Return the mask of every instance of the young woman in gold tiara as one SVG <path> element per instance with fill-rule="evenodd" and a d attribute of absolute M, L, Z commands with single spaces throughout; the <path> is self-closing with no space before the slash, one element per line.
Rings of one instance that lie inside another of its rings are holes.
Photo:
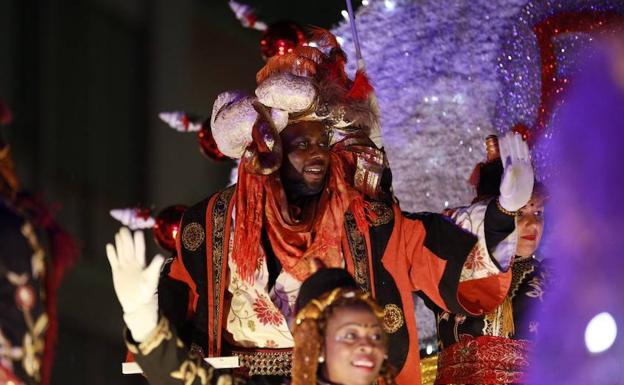
<path fill-rule="evenodd" d="M 294 342 L 291 385 L 339 384 L 344 385 L 370 385 L 379 381 L 386 385 L 394 385 L 394 374 L 387 362 L 387 337 L 383 327 L 384 312 L 374 301 L 370 294 L 357 289 L 353 279 L 345 269 L 321 269 L 309 277 L 302 285 L 297 303 L 298 312 L 292 327 Z M 165 317 L 161 315 L 157 325 L 140 343 L 133 342 L 131 333 L 126 333 L 126 344 L 151 385 L 208 385 L 250 384 L 235 371 L 215 369 L 205 362 L 201 356 L 187 349 Z M 134 275 L 136 282 L 156 281 L 152 286 L 155 290 L 158 279 L 158 271 L 152 267 L 158 265 L 153 262 L 145 268 L 144 241 L 141 231 L 133 235 L 125 228 L 116 236 L 116 245 L 109 248 L 109 259 L 114 277 Z M 115 289 L 122 306 L 143 306 L 141 299 L 142 294 L 131 287 L 121 285 L 115 280 Z"/>
<path fill-rule="evenodd" d="M 368 385 L 380 380 L 386 385 L 394 384 L 394 372 L 388 363 L 387 348 L 387 337 L 383 327 L 384 312 L 372 299 L 370 294 L 357 289 L 354 279 L 343 269 L 321 269 L 304 281 L 296 305 L 298 311 L 293 330 L 295 345 L 293 351 L 292 385 L 332 384 L 353 385 Z"/>

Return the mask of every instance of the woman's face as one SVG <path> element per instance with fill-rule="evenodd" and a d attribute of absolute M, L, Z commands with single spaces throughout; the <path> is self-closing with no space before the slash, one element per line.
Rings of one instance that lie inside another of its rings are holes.
<path fill-rule="evenodd" d="M 369 309 L 362 307 L 343 307 L 335 310 L 327 322 L 326 328 L 323 354 L 325 361 L 322 367 L 322 375 L 331 382 L 346 385 L 370 385 L 378 376 L 387 351 L 386 342 L 386 336 L 376 316 Z"/>
<path fill-rule="evenodd" d="M 517 223 L 518 239 L 516 253 L 519 256 L 529 256 L 534 254 L 540 243 L 543 231 L 544 223 L 543 211 L 544 209 L 544 199 L 541 197 L 532 197 L 527 204 L 518 211 Z"/>

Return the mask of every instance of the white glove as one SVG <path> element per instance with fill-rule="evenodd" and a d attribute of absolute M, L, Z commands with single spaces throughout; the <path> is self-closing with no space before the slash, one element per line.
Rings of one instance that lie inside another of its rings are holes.
<path fill-rule="evenodd" d="M 519 134 L 508 132 L 499 141 L 500 154 L 504 169 L 500 187 L 499 204 L 506 210 L 514 212 L 526 205 L 532 195 L 534 180 L 534 174 L 527 143 L 522 138 Z"/>
<path fill-rule="evenodd" d="M 145 244 L 143 231 L 136 231 L 133 238 L 131 232 L 123 226 L 115 236 L 115 246 L 107 243 L 106 252 L 111 268 L 114 288 L 124 313 L 123 318 L 135 341 L 140 342 L 144 341 L 157 326 L 158 318 L 158 306 L 157 289 L 160 272 L 164 259 L 161 255 L 156 255 L 146 269 L 145 264 Z"/>

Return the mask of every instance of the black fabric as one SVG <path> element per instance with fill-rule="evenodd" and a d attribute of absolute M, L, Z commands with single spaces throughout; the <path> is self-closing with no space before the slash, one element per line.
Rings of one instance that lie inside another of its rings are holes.
<path fill-rule="evenodd" d="M 500 242 L 504 240 L 515 228 L 515 219 L 513 216 L 503 213 L 498 207 L 496 203 L 496 199 L 493 199 L 487 206 L 484 222 L 484 228 L 486 244 L 490 256 L 493 255 L 493 252 Z M 495 258 L 491 258 L 500 270 L 501 267 Z"/>
<path fill-rule="evenodd" d="M 250 377 L 246 384 L 247 385 L 282 385 L 290 383 L 289 378 L 284 376 L 268 375 L 255 375 Z"/>
<path fill-rule="evenodd" d="M 382 259 L 394 227 L 394 219 L 388 223 L 378 226 L 371 226 L 369 231 L 371 243 L 371 249 L 375 291 L 376 295 L 376 300 L 382 308 L 388 304 L 394 304 L 402 310 L 405 309 L 403 305 L 399 291 L 393 278 L 390 274 L 384 267 L 382 263 Z M 402 326 L 395 332 L 388 335 L 388 346 L 393 347 L 388 352 L 388 358 L 391 365 L 395 368 L 403 368 L 409 349 L 409 345 L 404 341 L 409 341 L 410 338 L 405 319 Z M 412 317 L 412 314 L 403 314 L 403 318 L 407 316 Z"/>
<path fill-rule="evenodd" d="M 243 385 L 245 379 L 234 377 L 232 369 L 215 369 L 205 362 L 202 357 L 189 352 L 188 347 L 178 343 L 178 337 L 175 326 L 170 324 L 169 333 L 160 321 L 158 332 L 160 336 L 165 336 L 145 356 L 132 339 L 130 333 L 126 330 L 125 337 L 126 343 L 138 350 L 133 356 L 150 385 L 167 385 L 178 384 L 201 385 L 216 385 L 222 384 Z"/>
<path fill-rule="evenodd" d="M 282 269 L 281 261 L 276 257 L 269 240 L 268 235 L 264 227 L 263 226 L 261 239 L 264 252 L 265 252 L 268 272 L 269 275 L 267 292 L 268 291 L 269 293 L 274 286 L 277 279 Z"/>
<path fill-rule="evenodd" d="M 421 221 L 424 226 L 426 233 L 424 243 L 424 247 L 438 257 L 446 261 L 446 266 L 439 284 L 438 289 L 446 307 L 454 313 L 465 314 L 465 311 L 458 300 L 457 295 L 461 272 L 465 261 L 476 244 L 478 238 L 470 233 L 465 231 L 456 225 L 447 217 L 443 215 L 435 213 L 404 213 L 404 216 L 410 219 Z"/>
<path fill-rule="evenodd" d="M 312 300 L 319 297 L 325 293 L 337 288 L 350 288 L 357 289 L 358 287 L 355 281 L 347 270 L 339 268 L 324 268 L 319 270 L 306 279 L 302 284 L 296 301 L 295 310 L 297 312 L 308 304 Z"/>
<path fill-rule="evenodd" d="M 479 180 L 477 186 L 477 196 L 481 198 L 491 197 L 499 195 L 500 185 L 504 169 L 500 158 L 489 162 L 481 164 L 479 174 Z"/>
<path fill-rule="evenodd" d="M 0 198 L 0 329 L 11 346 L 27 349 L 26 336 L 31 334 L 25 315 L 16 301 L 16 292 L 19 287 L 8 280 L 8 273 L 16 274 L 28 278 L 23 286 L 30 288 L 35 296 L 32 307 L 27 313 L 34 323 L 45 311 L 45 305 L 42 290 L 44 286 L 43 277 L 36 278 L 32 276 L 33 249 L 21 230 L 27 219 L 9 203 Z M 20 380 L 29 385 L 39 383 L 33 377 L 29 376 L 24 369 L 20 359 L 11 360 L 10 355 L 8 359 L 13 365 L 13 372 Z M 42 358 L 41 352 L 37 352 L 36 356 L 39 363 Z"/>
<path fill-rule="evenodd" d="M 538 312 L 542 304 L 542 299 L 539 294 L 547 287 L 544 283 L 548 277 L 547 271 L 537 259 L 531 259 L 523 261 L 516 261 L 512 268 L 513 277 L 509 296 L 511 296 L 512 302 L 514 325 L 515 334 L 510 337 L 514 339 L 521 339 L 530 340 L 534 339 L 538 330 L 537 326 Z M 436 314 L 439 348 L 443 349 L 457 342 L 462 335 L 476 337 L 484 335 L 485 321 L 484 316 L 474 317 L 458 317 L 454 314 L 446 312 L 425 297 L 423 297 L 426 305 Z"/>
<path fill-rule="evenodd" d="M 208 339 L 207 335 L 208 317 L 207 301 L 206 262 L 206 243 L 202 242 L 196 250 L 192 251 L 188 250 L 182 245 L 181 255 L 184 265 L 196 286 L 197 293 L 199 297 L 194 315 L 192 321 L 192 334 L 190 337 L 191 341 L 201 347 L 204 351 L 208 352 Z M 184 231 L 186 225 L 194 222 L 200 224 L 203 229 L 206 229 L 206 212 L 208 203 L 211 197 L 209 197 L 186 210 L 181 221 L 180 231 Z M 184 325 L 173 324 L 178 329 L 184 330 L 188 328 Z M 212 234 L 204 234 L 208 237 Z M 179 321 L 179 316 L 175 318 Z"/>
<path fill-rule="evenodd" d="M 188 288 L 185 283 L 173 279 L 169 277 L 170 270 L 173 257 L 168 259 L 162 269 L 158 287 L 158 293 L 159 311 L 175 326 L 182 341 L 189 346 L 192 342 L 192 332 L 193 326 L 191 321 L 187 319 L 187 306 L 189 298 Z"/>
<path fill-rule="evenodd" d="M 547 294 L 551 280 L 551 274 L 548 265 L 533 258 L 531 259 L 514 263 L 513 270 L 515 276 L 517 271 L 531 271 L 529 274 L 523 275 L 522 279 L 516 284 L 515 279 L 512 283 L 512 289 L 514 293 L 512 304 L 513 308 L 514 326 L 514 339 L 520 339 L 533 340 L 539 332 L 538 321 L 540 313 L 543 308 L 543 295 Z"/>

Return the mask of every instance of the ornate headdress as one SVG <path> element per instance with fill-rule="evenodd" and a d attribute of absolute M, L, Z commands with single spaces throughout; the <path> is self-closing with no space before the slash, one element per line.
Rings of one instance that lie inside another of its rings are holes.
<path fill-rule="evenodd" d="M 311 31 L 312 39 L 318 47 L 304 46 L 296 47 L 291 53 L 271 57 L 256 76 L 257 86 L 253 97 L 239 91 L 222 93 L 214 103 L 211 121 L 212 133 L 220 151 L 231 158 L 252 158 L 265 156 L 263 160 L 247 170 L 260 174 L 267 175 L 278 169 L 281 156 L 268 157 L 268 153 L 281 151 L 278 134 L 290 123 L 306 120 L 322 121 L 337 132 L 334 139 L 338 140 L 348 134 L 360 131 L 369 135 L 374 143 L 378 138 L 375 133 L 379 132 L 379 117 L 369 97 L 373 89 L 363 71 L 358 71 L 354 80 L 349 79 L 345 71 L 346 56 L 334 36 L 326 30 L 315 28 Z"/>
<path fill-rule="evenodd" d="M 363 305 L 370 309 L 383 326 L 384 311 L 375 303 L 370 294 L 357 289 L 338 287 L 309 302 L 298 312 L 293 330 L 294 344 L 292 370 L 292 385 L 316 385 L 319 365 L 319 358 L 322 348 L 327 320 L 335 309 L 346 306 Z M 394 385 L 394 373 L 385 361 L 381 371 L 380 376 L 385 385 Z"/>
<path fill-rule="evenodd" d="M 258 265 L 261 228 L 266 224 L 267 234 L 275 252 L 285 271 L 302 281 L 309 275 L 308 260 L 314 257 L 321 259 L 327 267 L 338 267 L 342 262 L 340 233 L 343 227 L 344 213 L 351 209 L 361 232 L 368 231 L 363 195 L 378 199 L 382 191 L 382 178 L 387 162 L 384 153 L 373 143 L 379 132 L 378 116 L 370 94 L 372 89 L 363 71 L 359 71 L 353 81 L 345 73 L 346 56 L 333 35 L 326 30 L 314 29 L 311 34 L 318 47 L 302 46 L 285 55 L 272 57 L 256 76 L 258 85 L 254 96 L 233 92 L 221 94 L 215 102 L 211 119 L 211 129 L 219 150 L 227 156 L 241 159 L 236 194 L 236 222 L 233 257 L 238 273 L 244 280 L 251 281 Z M 285 199 L 278 178 L 274 175 L 282 163 L 282 148 L 279 134 L 288 124 L 307 120 L 320 121 L 333 131 L 333 143 L 327 189 L 332 191 L 320 200 L 317 214 L 307 223 L 295 223 L 284 217 L 281 205 Z"/>

